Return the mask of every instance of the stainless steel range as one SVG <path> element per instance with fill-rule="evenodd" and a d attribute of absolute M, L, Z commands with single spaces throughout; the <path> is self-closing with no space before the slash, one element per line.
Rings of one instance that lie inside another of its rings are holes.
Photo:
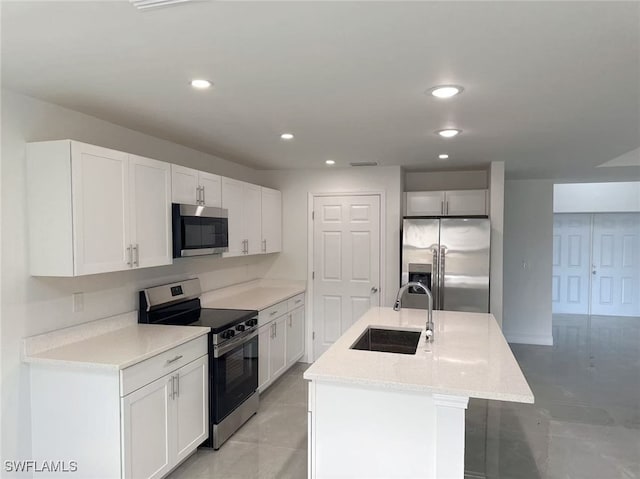
<path fill-rule="evenodd" d="M 202 445 L 217 449 L 243 424 L 257 411 L 259 402 L 257 390 L 258 384 L 258 312 L 250 310 L 239 310 L 202 308 L 200 300 L 201 289 L 198 278 L 151 288 L 140 291 L 139 323 L 199 326 L 210 327 L 209 340 L 209 396 L 210 400 L 209 415 L 210 430 L 208 440 Z"/>

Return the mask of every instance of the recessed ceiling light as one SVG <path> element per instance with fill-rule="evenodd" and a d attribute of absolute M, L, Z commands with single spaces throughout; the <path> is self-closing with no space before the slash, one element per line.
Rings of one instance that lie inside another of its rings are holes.
<path fill-rule="evenodd" d="M 335 163 L 335 161 L 333 160 L 327 160 L 324 162 L 328 165 L 334 165 Z"/>
<path fill-rule="evenodd" d="M 210 81 L 203 79 L 195 79 L 191 81 L 191 86 L 197 89 L 204 89 L 208 88 L 212 85 Z"/>
<path fill-rule="evenodd" d="M 292 140 L 294 137 L 295 136 L 291 133 L 284 133 L 280 135 L 280 138 L 284 140 Z"/>
<path fill-rule="evenodd" d="M 427 91 L 434 97 L 443 99 L 450 98 L 461 93 L 464 90 L 463 87 L 455 85 L 441 85 L 434 87 Z"/>
<path fill-rule="evenodd" d="M 438 158 L 442 160 L 445 160 L 449 158 L 449 155 L 447 154 L 439 154 Z"/>
<path fill-rule="evenodd" d="M 451 138 L 456 136 L 462 132 L 462 130 L 458 129 L 440 129 L 442 130 L 437 130 L 436 133 L 442 137 L 447 138 Z"/>

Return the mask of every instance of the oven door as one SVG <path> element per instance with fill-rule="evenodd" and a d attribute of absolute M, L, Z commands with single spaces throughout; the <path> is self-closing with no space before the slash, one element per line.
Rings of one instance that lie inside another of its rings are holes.
<path fill-rule="evenodd" d="M 221 347 L 214 347 L 211 367 L 212 399 L 212 409 L 214 422 L 217 424 L 256 391 L 258 386 L 258 331 L 254 330 L 247 335 L 237 338 Z"/>

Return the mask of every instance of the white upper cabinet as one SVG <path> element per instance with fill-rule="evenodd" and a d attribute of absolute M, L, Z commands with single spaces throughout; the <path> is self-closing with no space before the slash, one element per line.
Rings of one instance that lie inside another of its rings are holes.
<path fill-rule="evenodd" d="M 444 207 L 445 195 L 444 191 L 431 191 L 429 192 L 410 192 L 406 193 L 406 216 L 438 216 L 444 214 Z"/>
<path fill-rule="evenodd" d="M 171 219 L 171 171 L 170 164 L 134 155 L 129 155 L 129 165 L 131 201 L 131 238 L 133 258 L 139 267 L 148 267 L 171 264 L 172 260 Z"/>
<path fill-rule="evenodd" d="M 221 207 L 221 176 L 173 164 L 171 165 L 172 187 L 172 203 L 199 205 L 214 207 Z"/>
<path fill-rule="evenodd" d="M 406 192 L 406 216 L 486 216 L 488 213 L 487 190 L 458 190 L 454 191 L 442 191 Z"/>
<path fill-rule="evenodd" d="M 243 215 L 244 204 L 243 187 L 243 182 L 224 177 L 222 179 L 222 208 L 227 209 L 228 213 L 228 252 L 223 256 L 236 256 L 245 254 L 246 248 L 245 221 Z"/>
<path fill-rule="evenodd" d="M 261 252 L 268 253 L 280 252 L 282 249 L 282 199 L 280 191 L 263 187 L 261 188 L 262 210 L 261 220 L 262 226 L 262 247 Z"/>
<path fill-rule="evenodd" d="M 461 190 L 457 191 L 446 191 L 446 214 L 449 216 L 483 216 L 488 214 L 487 190 Z"/>
<path fill-rule="evenodd" d="M 262 231 L 263 204 L 262 187 L 229 178 L 222 177 L 222 207 L 228 210 L 229 249 L 227 253 L 223 253 L 225 257 L 251 254 L 259 254 L 265 252 Z"/>
<path fill-rule="evenodd" d="M 170 201 L 169 165 L 117 151 L 69 140 L 30 143 L 27 150 L 28 192 L 28 208 L 31 274 L 45 276 L 75 276 L 123 270 L 136 267 L 171 264 L 169 211 Z"/>

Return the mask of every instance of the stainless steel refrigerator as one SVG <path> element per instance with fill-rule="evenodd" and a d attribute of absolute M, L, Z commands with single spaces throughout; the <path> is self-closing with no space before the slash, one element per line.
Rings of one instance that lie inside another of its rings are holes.
<path fill-rule="evenodd" d="M 401 286 L 410 281 L 420 281 L 432 291 L 434 299 L 434 309 L 443 310 L 477 312 L 489 312 L 490 220 L 482 218 L 405 218 L 403 224 L 402 269 Z M 402 302 L 402 307 L 415 308 L 427 308 L 426 294 L 418 289 L 409 288 Z"/>

